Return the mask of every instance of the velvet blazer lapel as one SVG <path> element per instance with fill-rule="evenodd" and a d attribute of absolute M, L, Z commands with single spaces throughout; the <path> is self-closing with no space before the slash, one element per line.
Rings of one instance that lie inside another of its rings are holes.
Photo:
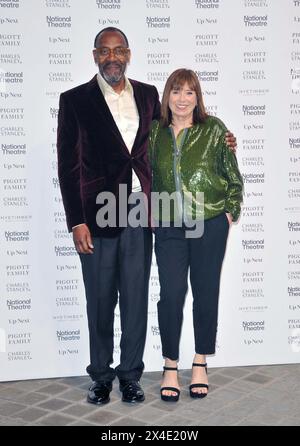
<path fill-rule="evenodd" d="M 135 101 L 137 106 L 139 117 L 139 125 L 135 140 L 132 148 L 132 152 L 135 152 L 136 150 L 140 145 L 140 137 L 142 130 L 143 115 L 144 105 L 144 101 L 142 89 L 141 89 L 139 84 L 134 81 L 130 79 L 129 80 L 133 88 Z"/>
<path fill-rule="evenodd" d="M 97 75 L 96 74 L 88 84 L 88 91 L 92 102 L 98 114 L 102 121 L 104 120 L 105 124 L 104 127 L 110 129 L 118 140 L 127 154 L 129 153 L 128 149 L 116 124 L 111 113 L 103 95 L 99 87 L 97 79 Z M 145 113 L 145 108 L 143 92 L 141 87 L 138 83 L 133 80 L 129 79 L 130 82 L 133 88 L 135 101 L 137 106 L 139 117 L 139 125 L 135 140 L 132 148 L 132 152 L 135 152 L 140 146 L 140 139 L 143 129 L 143 116 Z"/>
<path fill-rule="evenodd" d="M 112 132 L 119 142 L 121 147 L 128 155 L 128 150 L 126 145 L 118 128 L 115 122 L 108 106 L 98 84 L 97 75 L 95 75 L 92 79 L 87 85 L 87 88 L 89 96 L 98 116 L 99 116 L 99 130 L 101 121 L 102 123 L 102 127 Z"/>

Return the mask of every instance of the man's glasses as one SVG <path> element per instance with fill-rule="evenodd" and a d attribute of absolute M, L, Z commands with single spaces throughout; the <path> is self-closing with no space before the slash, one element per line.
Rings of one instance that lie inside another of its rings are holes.
<path fill-rule="evenodd" d="M 97 48 L 96 50 L 100 57 L 106 57 L 110 56 L 111 52 L 115 57 L 125 57 L 130 49 L 122 47 L 117 47 L 112 49 L 105 47 L 99 47 L 101 48 Z"/>

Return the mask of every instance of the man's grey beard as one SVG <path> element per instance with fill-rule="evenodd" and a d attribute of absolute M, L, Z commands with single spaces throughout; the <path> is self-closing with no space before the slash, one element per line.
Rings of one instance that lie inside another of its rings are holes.
<path fill-rule="evenodd" d="M 126 64 L 122 64 L 117 62 L 109 62 L 103 65 L 99 65 L 99 71 L 101 75 L 109 85 L 113 86 L 119 84 L 119 82 L 123 79 L 126 69 Z M 117 74 L 112 75 L 106 74 L 105 69 L 111 64 L 117 65 L 120 69 L 118 76 Z"/>

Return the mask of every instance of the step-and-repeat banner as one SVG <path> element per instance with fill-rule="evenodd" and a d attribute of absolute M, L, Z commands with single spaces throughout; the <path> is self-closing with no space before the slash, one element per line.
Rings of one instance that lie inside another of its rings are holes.
<path fill-rule="evenodd" d="M 222 275 L 217 346 L 217 354 L 208 360 L 211 367 L 262 364 L 295 363 L 300 361 L 300 85 L 300 0 L 23 0 L 0 0 L 0 201 L 1 205 L 0 222 L 1 275 L 0 290 L 0 380 L 82 375 L 89 360 L 85 297 L 79 260 L 67 230 L 57 176 L 56 135 L 59 93 L 91 79 L 97 70 L 92 59 L 93 40 L 99 30 L 107 26 L 118 26 L 127 34 L 132 52 L 132 60 L 127 72 L 129 76 L 155 85 L 161 94 L 168 75 L 176 68 L 185 67 L 194 69 L 200 78 L 208 111 L 222 119 L 238 138 L 238 158 L 245 184 L 245 198 L 241 221 L 231 229 Z M 162 363 L 157 314 L 159 295 L 159 280 L 154 258 L 150 285 L 148 334 L 145 355 L 146 370 L 160 370 Z M 194 351 L 192 320 L 192 295 L 187 296 L 181 344 L 180 368 L 190 368 Z M 115 330 L 115 359 L 119 359 L 120 319 L 117 310 Z"/>

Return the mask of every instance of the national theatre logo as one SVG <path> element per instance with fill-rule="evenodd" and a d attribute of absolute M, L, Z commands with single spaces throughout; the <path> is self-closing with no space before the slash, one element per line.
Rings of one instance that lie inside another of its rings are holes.
<path fill-rule="evenodd" d="M 300 231 L 300 222 L 298 221 L 291 222 L 293 221 L 288 221 L 287 224 L 288 224 L 288 228 L 289 232 L 296 232 Z"/>
<path fill-rule="evenodd" d="M 251 173 L 247 174 L 243 173 L 242 175 L 243 177 L 244 183 L 251 184 L 264 184 L 265 182 L 265 173 Z"/>
<path fill-rule="evenodd" d="M 29 299 L 7 299 L 6 304 L 9 311 L 28 310 L 30 310 L 32 306 L 32 303 L 31 298 L 27 298 Z"/>
<path fill-rule="evenodd" d="M 195 72 L 197 75 L 200 81 L 207 82 L 217 82 L 219 79 L 219 72 L 218 70 L 214 71 L 198 71 L 196 70 Z"/>
<path fill-rule="evenodd" d="M 243 321 L 242 324 L 243 329 L 248 332 L 251 331 L 265 331 L 265 321 L 263 320 L 261 321 Z"/>
<path fill-rule="evenodd" d="M 72 24 L 72 21 L 71 16 L 66 17 L 56 16 L 46 16 L 46 21 L 48 25 L 48 27 L 53 28 L 71 28 Z"/>
<path fill-rule="evenodd" d="M 243 104 L 242 109 L 244 116 L 265 116 L 266 112 L 266 105 L 244 105 Z"/>
<path fill-rule="evenodd" d="M 0 87 L 1 89 L 1 84 L 22 84 L 23 82 L 23 71 L 21 72 L 11 72 L 9 71 L 5 72 L 0 70 Z"/>
<path fill-rule="evenodd" d="M 26 144 L 1 144 L 1 148 L 0 146 L 3 155 L 26 155 L 27 151 L 26 146 Z"/>
<path fill-rule="evenodd" d="M 292 92 L 298 94 L 300 93 L 300 68 L 292 68 L 290 71 L 291 80 L 292 88 Z"/>
<path fill-rule="evenodd" d="M 55 246 L 54 248 L 56 256 L 58 257 L 71 256 L 77 256 L 78 254 L 74 246 Z"/>
<path fill-rule="evenodd" d="M 96 0 L 96 3 L 99 9 L 110 9 L 112 10 L 121 9 L 121 0 Z"/>
<path fill-rule="evenodd" d="M 171 24 L 171 20 L 170 16 L 166 17 L 162 17 L 156 16 L 155 17 L 147 16 L 146 19 L 146 23 L 149 29 L 150 28 L 170 28 Z"/>
<path fill-rule="evenodd" d="M 248 16 L 244 16 L 244 23 L 246 27 L 267 27 L 268 25 L 268 15 L 261 16 L 257 16 L 255 15 L 251 16 L 247 15 Z"/>
<path fill-rule="evenodd" d="M 0 0 L 0 6 L 1 8 L 5 8 L 16 9 L 20 7 L 20 0 Z"/>
<path fill-rule="evenodd" d="M 159 327 L 157 326 L 151 326 L 151 329 L 152 335 L 157 336 L 160 334 Z"/>
<path fill-rule="evenodd" d="M 58 108 L 50 107 L 50 114 L 51 118 L 56 119 L 57 119 L 58 115 Z"/>
<path fill-rule="evenodd" d="M 288 287 L 287 292 L 288 292 L 288 296 L 291 297 L 300 297 L 300 287 L 296 286 L 297 287 Z"/>
<path fill-rule="evenodd" d="M 259 240 L 251 239 L 247 240 L 243 239 L 242 241 L 242 245 L 244 250 L 264 250 L 264 239 L 257 239 Z"/>
<path fill-rule="evenodd" d="M 202 9 L 218 9 L 220 5 L 220 0 L 195 0 L 195 4 L 197 8 Z"/>
<path fill-rule="evenodd" d="M 291 149 L 300 149 L 300 137 L 296 138 L 289 138 L 289 144 Z"/>
<path fill-rule="evenodd" d="M 61 331 L 63 330 L 57 330 L 56 332 L 57 338 L 59 342 L 73 341 L 77 341 L 80 340 L 80 329 L 76 330 L 67 330 Z"/>
<path fill-rule="evenodd" d="M 25 231 L 5 231 L 5 240 L 8 242 L 20 242 L 29 241 L 30 237 L 29 230 Z"/>

